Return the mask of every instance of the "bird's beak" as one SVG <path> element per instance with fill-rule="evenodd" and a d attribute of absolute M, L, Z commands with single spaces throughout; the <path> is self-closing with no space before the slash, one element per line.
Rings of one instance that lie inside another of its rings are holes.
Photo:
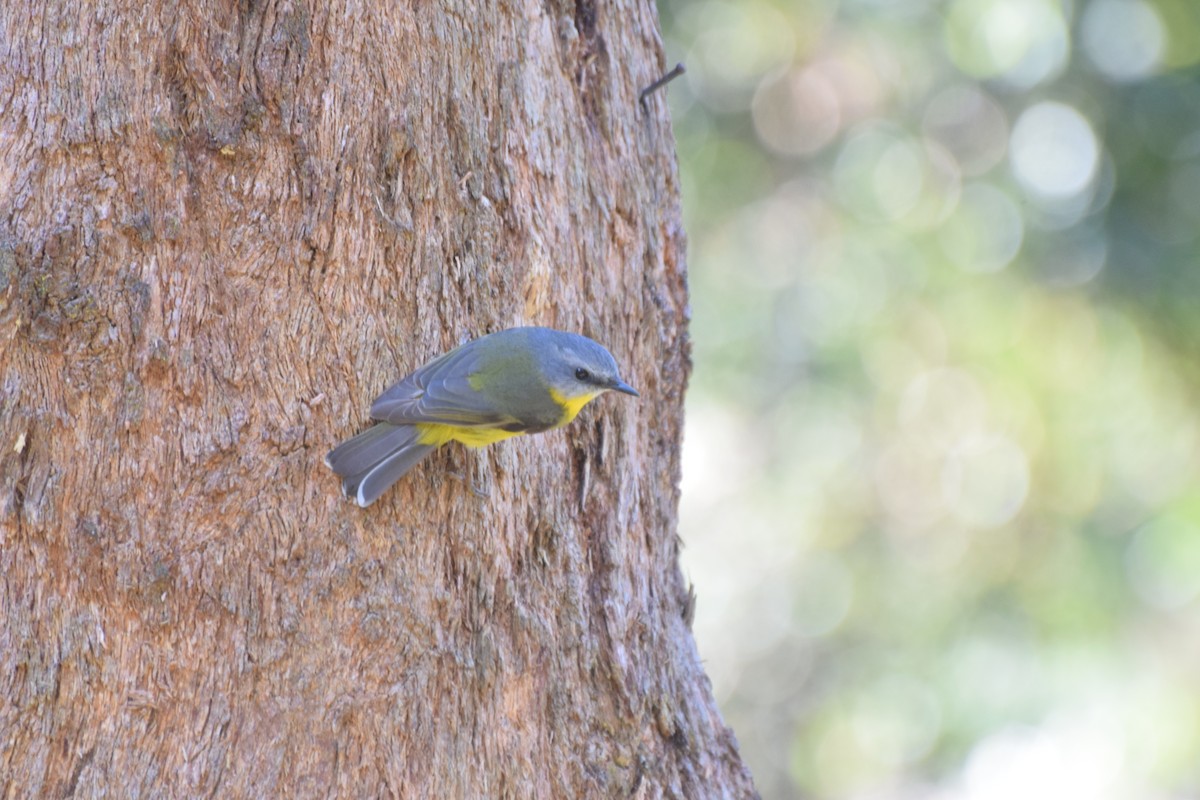
<path fill-rule="evenodd" d="M 631 386 L 618 378 L 610 388 L 615 391 L 638 397 L 641 395 Z"/>

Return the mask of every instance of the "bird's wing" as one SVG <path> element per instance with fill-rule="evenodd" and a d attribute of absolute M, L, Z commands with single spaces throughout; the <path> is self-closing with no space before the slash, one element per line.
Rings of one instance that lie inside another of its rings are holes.
<path fill-rule="evenodd" d="M 482 352 L 468 343 L 430 362 L 388 389 L 373 402 L 370 412 L 372 418 L 394 424 L 434 423 L 475 427 L 507 427 L 520 425 L 520 421 L 470 386 L 470 378 L 479 372 Z"/>

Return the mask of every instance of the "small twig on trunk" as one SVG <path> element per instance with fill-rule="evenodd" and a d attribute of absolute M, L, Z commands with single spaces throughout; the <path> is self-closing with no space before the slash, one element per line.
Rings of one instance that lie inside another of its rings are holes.
<path fill-rule="evenodd" d="M 641 91 L 639 97 L 639 101 L 644 109 L 647 96 L 661 88 L 668 83 L 686 72 L 684 64 L 680 62 L 670 71 Z"/>

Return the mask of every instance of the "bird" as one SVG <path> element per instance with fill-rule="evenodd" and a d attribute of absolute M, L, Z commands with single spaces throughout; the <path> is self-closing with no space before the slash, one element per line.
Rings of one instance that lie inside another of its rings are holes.
<path fill-rule="evenodd" d="M 582 335 L 544 327 L 530 326 L 506 329 L 471 340 L 425 364 L 383 392 L 370 406 L 373 426 L 337 445 L 325 456 L 325 464 L 342 479 L 342 493 L 365 509 L 429 453 L 453 440 L 475 449 L 516 436 L 560 428 L 571 422 L 588 402 L 610 390 L 636 397 L 640 394 L 622 379 L 615 359 L 602 345 Z"/>

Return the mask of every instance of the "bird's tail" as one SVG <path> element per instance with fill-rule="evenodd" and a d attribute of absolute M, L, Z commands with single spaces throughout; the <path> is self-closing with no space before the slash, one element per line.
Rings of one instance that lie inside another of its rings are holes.
<path fill-rule="evenodd" d="M 369 429 L 341 443 L 326 455 L 325 464 L 336 474 L 343 477 L 342 488 L 345 495 L 362 507 L 368 507 L 387 489 L 435 448 L 418 442 L 419 431 L 413 426 L 378 423 Z"/>

